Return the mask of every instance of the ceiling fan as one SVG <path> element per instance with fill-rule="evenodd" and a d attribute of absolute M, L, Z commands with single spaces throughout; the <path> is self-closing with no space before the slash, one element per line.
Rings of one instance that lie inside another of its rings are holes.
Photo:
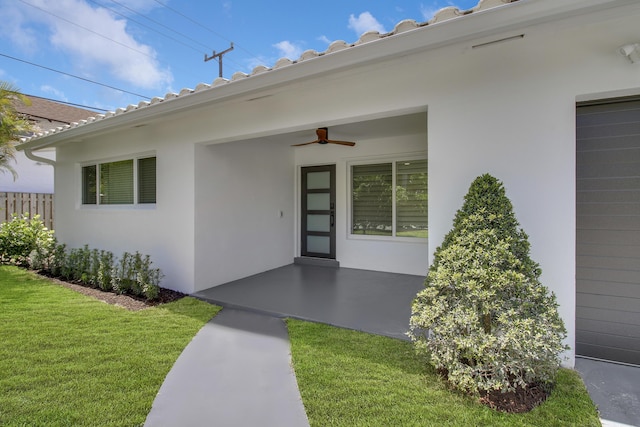
<path fill-rule="evenodd" d="M 336 144 L 348 146 L 355 146 L 355 142 L 332 140 L 328 139 L 328 127 L 323 127 L 316 130 L 317 139 L 313 141 L 297 144 L 291 146 L 301 146 L 313 144 L 317 143 L 322 145 L 327 144 Z"/>

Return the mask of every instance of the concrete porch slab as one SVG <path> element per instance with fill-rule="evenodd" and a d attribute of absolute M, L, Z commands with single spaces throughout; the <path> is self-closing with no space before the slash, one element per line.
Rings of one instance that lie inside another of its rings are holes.
<path fill-rule="evenodd" d="M 320 266 L 293 264 L 197 292 L 192 296 L 226 307 L 243 309 L 278 317 L 288 317 L 317 322 L 402 339 L 407 339 L 405 334 L 408 329 L 411 312 L 411 303 L 417 292 L 423 288 L 424 277 L 420 276 L 344 268 L 329 268 Z"/>

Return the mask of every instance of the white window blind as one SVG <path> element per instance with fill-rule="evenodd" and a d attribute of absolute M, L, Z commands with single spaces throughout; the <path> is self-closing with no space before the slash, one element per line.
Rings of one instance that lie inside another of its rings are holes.
<path fill-rule="evenodd" d="M 373 164 L 352 165 L 351 170 L 352 183 L 351 194 L 351 212 L 352 216 L 351 231 L 352 235 L 364 235 L 427 238 L 428 232 L 428 204 L 427 159 L 413 159 Z"/>
<path fill-rule="evenodd" d="M 142 157 L 144 158 L 122 160 L 122 161 L 99 163 L 82 167 L 82 205 L 120 205 L 143 204 L 156 204 L 156 157 Z"/>
<path fill-rule="evenodd" d="M 125 160 L 117 162 L 106 163 L 100 164 L 100 204 L 106 205 L 115 204 L 133 204 L 133 160 Z"/>
<path fill-rule="evenodd" d="M 367 235 L 391 235 L 392 227 L 392 164 L 387 162 L 382 164 L 358 165 L 352 167 L 352 233 Z"/>
<path fill-rule="evenodd" d="M 138 203 L 144 204 L 151 203 L 156 203 L 156 158 L 153 157 L 138 159 Z"/>

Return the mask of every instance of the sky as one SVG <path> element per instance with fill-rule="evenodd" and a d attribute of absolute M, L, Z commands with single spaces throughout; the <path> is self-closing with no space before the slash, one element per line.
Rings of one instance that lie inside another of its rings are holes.
<path fill-rule="evenodd" d="M 234 49 L 223 56 L 223 77 L 230 78 L 237 70 L 248 74 L 258 65 L 272 67 L 278 59 L 285 57 L 295 60 L 306 50 L 325 51 L 331 42 L 338 40 L 354 43 L 367 31 L 389 32 L 403 19 L 427 22 L 440 8 L 453 6 L 463 10 L 473 8 L 480 0 L 369 1 L 361 0 L 310 2 L 300 0 L 257 1 L 234 0 L 0 0 L 0 80 L 12 83 L 23 93 L 84 106 L 98 110 L 112 110 L 186 88 L 193 88 L 200 83 L 211 83 L 218 77 L 219 64 L 215 58 L 205 62 L 205 58 L 230 48 L 232 42 Z"/>

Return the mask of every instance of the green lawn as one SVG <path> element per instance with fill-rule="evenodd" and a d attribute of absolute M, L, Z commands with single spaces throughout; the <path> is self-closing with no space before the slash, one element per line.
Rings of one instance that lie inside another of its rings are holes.
<path fill-rule="evenodd" d="M 292 346 L 293 363 L 303 401 L 312 426 L 575 426 L 585 427 L 601 425 L 595 409 L 577 372 L 562 369 L 559 373 L 556 387 L 548 400 L 528 414 L 509 414 L 499 413 L 477 403 L 473 399 L 447 390 L 442 381 L 419 360 L 409 342 L 290 319 L 288 325 Z"/>
<path fill-rule="evenodd" d="M 136 312 L 109 305 L 54 284 L 29 272 L 3 265 L 0 269 L 0 426 L 135 426 L 143 423 L 159 388 L 177 357 L 200 328 L 220 309 L 192 298 Z M 295 371 L 308 416 L 312 426 L 585 426 L 599 426 L 599 420 L 582 382 L 575 372 L 562 370 L 553 394 L 548 401 L 527 415 L 500 414 L 476 403 L 470 398 L 448 391 L 437 376 L 419 361 L 410 343 L 318 324 L 288 320 Z"/>
<path fill-rule="evenodd" d="M 2 266 L 0 272 L 0 426 L 134 426 L 143 424 L 161 384 L 178 356 L 200 328 L 220 309 L 190 297 L 160 307 L 134 312 L 106 304 L 51 283 L 29 272 L 12 267 Z"/>

